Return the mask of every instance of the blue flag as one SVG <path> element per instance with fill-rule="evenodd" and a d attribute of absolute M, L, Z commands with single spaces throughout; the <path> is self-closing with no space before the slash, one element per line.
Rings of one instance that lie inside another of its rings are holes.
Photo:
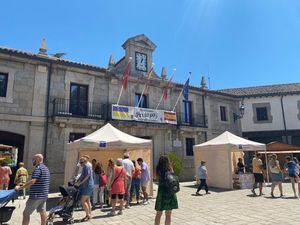
<path fill-rule="evenodd" d="M 188 101 L 189 89 L 189 79 L 191 78 L 188 78 L 184 85 L 183 89 L 182 94 L 185 100 Z"/>

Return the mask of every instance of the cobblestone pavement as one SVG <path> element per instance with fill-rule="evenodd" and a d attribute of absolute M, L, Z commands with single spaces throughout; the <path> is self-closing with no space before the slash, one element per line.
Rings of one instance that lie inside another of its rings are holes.
<path fill-rule="evenodd" d="M 172 224 L 188 224 L 192 225 L 203 224 L 228 224 L 232 225 L 245 224 L 298 224 L 300 223 L 300 199 L 293 199 L 290 184 L 284 184 L 284 197 L 272 199 L 270 196 L 270 187 L 264 188 L 265 195 L 261 197 L 254 197 L 249 190 L 222 191 L 218 190 L 212 190 L 210 195 L 195 196 L 195 186 L 190 182 L 185 183 L 181 183 L 181 190 L 178 195 L 179 205 L 179 209 L 173 211 Z M 135 206 L 125 210 L 122 216 L 106 217 L 107 210 L 104 212 L 97 209 L 92 213 L 93 219 L 87 222 L 79 223 L 83 225 L 98 224 L 110 225 L 125 224 L 142 225 L 153 224 L 155 213 L 154 207 L 155 203 L 155 199 L 151 199 L 150 205 L 142 206 Z M 20 225 L 22 218 L 22 212 L 25 204 L 25 200 L 18 200 L 13 204 L 17 207 L 9 223 L 11 225 Z M 36 212 L 32 215 L 30 224 L 35 225 L 40 224 L 39 216 Z M 84 217 L 83 211 L 76 211 L 74 214 L 75 220 Z M 51 204 L 57 203 L 57 195 L 51 195 Z M 61 219 L 57 219 L 54 224 L 62 225 Z M 275 194 L 280 195 L 276 191 Z M 161 224 L 164 224 L 162 219 Z"/>

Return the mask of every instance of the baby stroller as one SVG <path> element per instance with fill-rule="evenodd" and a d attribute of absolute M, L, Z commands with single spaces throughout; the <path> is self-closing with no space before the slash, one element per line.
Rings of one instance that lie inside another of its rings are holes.
<path fill-rule="evenodd" d="M 11 190 L 0 190 L 0 223 L 1 225 L 4 223 L 8 222 L 11 218 L 13 212 L 15 208 L 14 206 L 6 206 L 10 200 L 13 200 L 18 197 L 18 192 L 13 189 Z"/>
<path fill-rule="evenodd" d="M 47 225 L 53 225 L 54 220 L 57 216 L 62 218 L 64 222 L 69 222 L 67 223 L 73 224 L 74 223 L 73 214 L 74 209 L 78 200 L 79 191 L 77 190 L 79 189 L 74 186 L 60 186 L 59 189 L 62 196 L 62 197 L 59 202 L 58 205 L 50 209 L 47 221 Z"/>

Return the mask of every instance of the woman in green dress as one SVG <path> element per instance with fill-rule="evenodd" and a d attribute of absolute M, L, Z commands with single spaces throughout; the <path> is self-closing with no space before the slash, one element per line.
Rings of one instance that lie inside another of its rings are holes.
<path fill-rule="evenodd" d="M 170 225 L 171 223 L 171 214 L 173 209 L 178 209 L 178 204 L 176 194 L 169 194 L 170 192 L 166 185 L 165 176 L 167 172 L 173 172 L 173 171 L 169 158 L 166 156 L 161 156 L 159 159 L 156 169 L 156 173 L 158 178 L 159 183 L 158 185 L 158 189 L 155 207 L 156 213 L 155 221 L 155 225 L 159 225 L 160 221 L 163 211 L 165 211 L 165 225 Z"/>

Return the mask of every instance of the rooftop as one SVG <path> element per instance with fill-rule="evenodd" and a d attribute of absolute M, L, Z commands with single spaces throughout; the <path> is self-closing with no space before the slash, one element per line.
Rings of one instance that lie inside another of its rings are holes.
<path fill-rule="evenodd" d="M 289 84 L 281 84 L 271 85 L 261 86 L 247 87 L 239 88 L 225 89 L 217 90 L 220 92 L 237 96 L 242 97 L 251 97 L 268 96 L 289 95 L 296 94 L 300 94 L 300 83 L 291 83 Z"/>

